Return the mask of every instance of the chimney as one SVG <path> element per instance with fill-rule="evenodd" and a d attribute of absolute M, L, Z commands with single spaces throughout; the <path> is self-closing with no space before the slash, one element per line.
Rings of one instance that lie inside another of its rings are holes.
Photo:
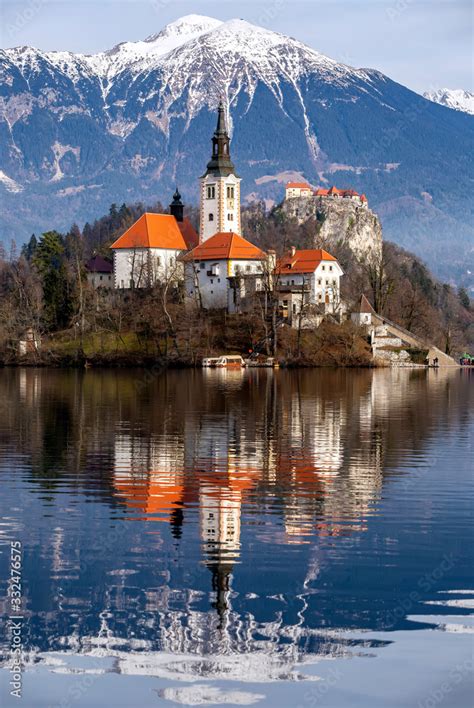
<path fill-rule="evenodd" d="M 296 253 L 296 248 L 295 246 L 291 246 L 290 251 L 291 258 L 292 257 L 294 257 Z"/>

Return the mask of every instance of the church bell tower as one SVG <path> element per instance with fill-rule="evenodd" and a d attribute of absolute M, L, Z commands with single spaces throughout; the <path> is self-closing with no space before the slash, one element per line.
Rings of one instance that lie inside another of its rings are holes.
<path fill-rule="evenodd" d="M 235 232 L 240 233 L 241 227 L 240 200 L 240 184 L 241 180 L 236 173 L 230 155 L 230 140 L 226 123 L 225 110 L 222 101 L 219 102 L 217 125 L 212 140 L 212 156 L 205 173 L 200 179 L 200 239 L 201 243 L 218 232 Z"/>

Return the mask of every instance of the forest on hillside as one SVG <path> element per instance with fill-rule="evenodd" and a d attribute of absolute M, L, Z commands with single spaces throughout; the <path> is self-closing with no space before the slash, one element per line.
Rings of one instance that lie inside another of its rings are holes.
<path fill-rule="evenodd" d="M 219 313 L 193 312 L 184 306 L 182 289 L 157 285 L 143 291 L 93 290 L 87 281 L 85 267 L 86 260 L 96 253 L 112 260 L 110 245 L 145 211 L 164 212 L 163 204 L 110 205 L 109 213 L 80 229 L 75 223 L 66 234 L 53 231 L 33 236 L 19 251 L 14 243 L 0 245 L 0 360 L 8 363 L 16 358 L 18 340 L 29 327 L 38 332 L 51 355 L 50 361 L 96 355 L 105 362 L 113 350 L 115 358 L 140 355 L 142 361 L 158 357 L 193 364 L 202 356 L 229 349 L 245 353 L 269 335 L 268 311 L 264 317 L 259 310 L 232 317 Z M 465 289 L 438 282 L 419 258 L 390 242 L 385 242 L 381 260 L 374 264 L 359 263 L 345 246 L 330 248 L 345 272 L 341 281 L 342 295 L 351 312 L 364 292 L 379 313 L 454 356 L 474 347 L 474 309 Z M 368 364 L 369 358 L 363 335 L 348 322 L 341 325 L 328 321 L 315 332 L 280 331 L 269 353 L 277 353 L 289 362 L 305 364 L 343 363 L 350 365 Z M 318 224 L 316 220 L 299 225 L 276 209 L 267 214 L 263 202 L 242 209 L 242 234 L 264 250 L 272 248 L 280 255 L 293 246 L 298 248 L 325 247 L 318 240 Z M 189 207 L 186 214 L 197 227 L 199 210 Z"/>

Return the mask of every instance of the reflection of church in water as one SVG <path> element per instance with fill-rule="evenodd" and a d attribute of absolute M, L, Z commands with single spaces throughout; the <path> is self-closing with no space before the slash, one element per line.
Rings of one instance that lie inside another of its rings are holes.
<path fill-rule="evenodd" d="M 236 563 L 245 563 L 241 547 L 242 511 L 277 502 L 280 510 L 280 521 L 274 530 L 285 544 L 306 544 L 324 536 L 344 535 L 365 530 L 371 507 L 379 495 L 381 483 L 382 441 L 374 431 L 373 421 L 377 413 L 377 399 L 371 387 L 354 401 L 341 397 L 301 395 L 299 390 L 275 389 L 276 381 L 273 372 L 262 372 L 259 390 L 264 392 L 255 408 L 255 419 L 246 418 L 245 412 L 230 407 L 222 411 L 205 411 L 199 416 L 184 420 L 180 434 L 164 431 L 155 436 L 122 431 L 115 437 L 115 464 L 114 485 L 117 498 L 141 519 L 169 522 L 174 538 L 179 539 L 187 516 L 197 512 L 203 561 L 211 572 L 215 606 L 222 619 L 229 606 L 232 574 Z M 232 372 L 228 382 L 229 372 L 212 371 L 206 374 L 239 391 L 248 384 L 248 373 Z"/>
<path fill-rule="evenodd" d="M 107 424 L 106 435 L 83 439 L 110 462 L 114 506 L 120 506 L 130 523 L 123 523 L 127 536 L 121 547 L 123 568 L 106 558 L 96 575 L 101 607 L 99 628 L 89 581 L 62 589 L 62 575 L 81 577 L 80 557 L 72 551 L 68 529 L 52 529 L 50 542 L 54 593 L 61 597 L 60 620 L 53 643 L 73 652 L 117 657 L 116 671 L 131 674 L 148 674 L 170 679 L 185 675 L 244 680 L 291 678 L 294 665 L 314 658 L 315 653 L 328 655 L 349 650 L 317 623 L 325 596 L 315 592 L 316 582 L 323 581 L 333 559 L 327 551 L 336 536 L 357 536 L 365 532 L 381 492 L 382 478 L 409 446 L 398 444 L 413 426 L 404 424 L 412 418 L 413 382 L 406 372 L 352 372 L 348 386 L 343 372 L 328 372 L 313 385 L 310 374 L 264 371 L 251 372 L 208 371 L 208 390 L 200 382 L 189 395 L 199 402 L 197 413 L 181 415 L 189 399 L 183 398 L 178 414 L 163 395 L 155 418 L 147 415 L 158 407 L 140 408 L 139 423 L 124 405 L 116 419 Z M 23 409 L 33 413 L 27 439 L 41 440 L 36 408 L 41 394 L 40 377 L 33 371 L 19 371 L 18 390 Z M 269 590 L 261 587 L 267 567 L 247 569 L 268 548 L 276 566 L 290 558 L 298 560 L 291 568 L 291 591 L 275 573 Z M 448 373 L 429 372 L 423 376 L 440 377 L 421 423 L 434 430 L 429 414 L 438 405 L 449 411 Z M 140 588 L 127 565 L 126 554 L 136 553 L 136 567 L 149 569 L 150 584 Z M 198 568 L 195 538 L 200 545 L 205 572 Z M 166 551 L 152 560 L 147 552 L 156 548 Z M 133 524 L 133 519 L 145 520 L 148 533 L 144 542 L 143 524 Z M 52 625 L 58 618 L 52 613 L 44 619 Z M 425 386 L 418 386 L 419 396 L 426 398 Z"/>

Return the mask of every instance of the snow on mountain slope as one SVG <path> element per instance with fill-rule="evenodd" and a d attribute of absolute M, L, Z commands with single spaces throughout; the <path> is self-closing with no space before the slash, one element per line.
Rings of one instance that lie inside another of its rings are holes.
<path fill-rule="evenodd" d="M 177 69 L 181 75 L 203 54 L 212 55 L 220 60 L 229 77 L 243 64 L 249 64 L 254 68 L 255 77 L 270 84 L 278 80 L 280 74 L 294 80 L 313 70 L 321 71 L 330 81 L 342 81 L 353 75 L 367 79 L 367 72 L 357 70 L 339 63 L 293 39 L 242 20 L 232 20 L 225 22 L 198 15 L 189 15 L 167 25 L 161 32 L 142 41 L 122 43 L 109 50 L 93 55 L 74 54 L 66 51 L 46 52 L 30 47 L 20 47 L 4 50 L 5 54 L 24 75 L 30 75 L 42 69 L 43 64 L 52 66 L 73 80 L 77 80 L 81 73 L 112 81 L 120 72 L 127 71 L 136 76 L 146 70 L 165 70 L 169 75 Z"/>
<path fill-rule="evenodd" d="M 197 15 L 188 15 L 168 24 L 162 31 L 149 37 L 142 41 L 130 42 L 124 42 L 105 52 L 95 55 L 84 57 L 91 67 L 96 70 L 98 74 L 111 78 L 125 69 L 133 66 L 134 74 L 157 64 L 159 59 L 187 42 L 219 27 L 223 22 L 208 17 Z"/>
<path fill-rule="evenodd" d="M 423 94 L 424 97 L 434 102 L 459 111 L 474 115 L 474 93 L 461 89 L 440 89 L 438 90 L 428 91 Z"/>

